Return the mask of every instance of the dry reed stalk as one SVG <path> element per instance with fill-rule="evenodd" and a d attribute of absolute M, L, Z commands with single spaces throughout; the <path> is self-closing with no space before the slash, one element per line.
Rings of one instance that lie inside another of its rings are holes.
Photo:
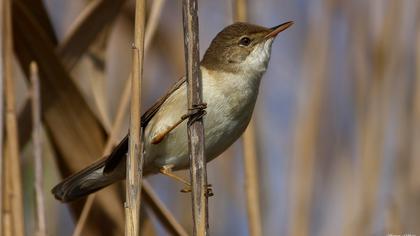
<path fill-rule="evenodd" d="M 100 0 L 90 2 L 77 17 L 58 49 L 64 63 L 73 69 L 75 64 L 77 63 L 84 53 L 88 55 L 88 63 L 84 63 L 90 68 L 87 68 L 90 88 L 97 113 L 98 118 L 101 122 L 108 134 L 111 128 L 111 122 L 106 104 L 105 93 L 105 80 L 104 76 L 105 64 L 105 52 L 109 34 L 112 23 L 119 14 L 120 10 L 124 4 L 126 0 L 118 1 L 106 1 Z"/>
<path fill-rule="evenodd" d="M 413 222 L 420 218 L 419 217 L 420 207 L 415 203 L 420 195 L 420 181 L 418 177 L 418 173 L 420 173 L 420 146 L 418 145 L 420 142 L 420 82 L 420 66 L 417 66 L 415 73 L 415 86 L 413 100 L 413 110 L 411 119 L 413 127 L 412 135 L 411 140 L 412 145 L 411 146 L 411 159 L 409 165 L 409 176 L 408 183 L 409 193 L 411 198 L 411 202 L 409 203 L 409 207 L 416 205 L 412 210 L 414 217 L 412 216 L 413 215 L 406 217 L 410 219 L 414 218 Z M 420 30 L 418 30 L 415 42 L 416 42 L 416 52 L 415 65 L 420 65 Z M 414 229 L 412 232 L 420 232 L 420 227 L 417 223 L 412 224 Z M 419 22 L 420 18 L 420 3 L 417 8 L 417 15 L 419 19 L 417 22 Z M 418 24 L 417 27 L 420 27 Z"/>
<path fill-rule="evenodd" d="M 7 157 L 9 151 L 8 148 L 8 140 L 6 139 L 5 151 L 4 168 L 4 187 L 3 185 L 4 190 L 2 216 L 3 214 L 3 224 L 2 235 L 9 236 L 13 236 L 13 215 L 11 197 L 9 197 L 13 195 L 12 180 L 12 176 L 10 168 L 6 168 L 10 166 L 10 158 Z"/>
<path fill-rule="evenodd" d="M 387 68 L 389 80 L 385 93 L 389 103 L 388 114 L 391 110 L 399 118 L 397 122 L 391 121 L 383 126 L 388 127 L 397 126 L 396 131 L 396 148 L 393 161 L 395 172 L 391 187 L 392 191 L 392 197 L 388 204 L 388 220 L 385 225 L 386 232 L 395 233 L 410 233 L 419 232 L 420 228 L 418 221 L 420 214 L 419 208 L 416 203 L 420 193 L 417 181 L 417 186 L 412 184 L 411 178 L 418 173 L 419 167 L 419 153 L 415 153 L 418 145 L 419 140 L 417 136 L 419 131 L 418 122 L 418 94 L 419 80 L 416 74 L 418 69 L 416 62 L 416 53 L 419 39 L 416 34 L 414 37 L 406 37 L 412 32 L 418 30 L 418 23 L 413 25 L 407 24 L 407 22 L 419 22 L 420 2 L 400 2 L 398 10 L 402 10 L 395 14 L 401 18 L 397 20 L 396 25 L 410 25 L 410 28 L 404 27 L 399 27 L 393 34 L 394 39 L 391 43 L 391 52 L 389 65 Z M 404 37 L 409 38 L 409 43 L 405 43 Z M 408 71 L 414 68 L 413 75 Z"/>
<path fill-rule="evenodd" d="M 124 120 L 124 116 L 128 107 L 131 92 L 130 91 L 131 88 L 130 83 L 126 83 L 126 85 L 122 94 L 122 97 L 119 104 L 117 114 L 114 122 L 112 126 L 110 134 L 109 134 L 107 142 L 103 152 L 103 156 L 107 155 L 111 152 L 114 145 L 117 140 L 118 134 L 123 124 Z M 86 221 L 94 201 L 96 193 L 89 195 L 86 201 L 82 211 L 78 220 L 74 231 L 72 235 L 75 236 L 80 236 L 86 223 Z"/>
<path fill-rule="evenodd" d="M 418 145 L 420 142 L 420 81 L 420 66 L 417 65 L 415 73 L 415 87 L 414 91 L 412 120 L 413 128 L 412 136 L 411 141 L 412 139 L 411 162 L 410 167 L 411 167 L 409 185 L 412 192 L 411 195 L 416 195 L 420 194 L 420 181 L 418 177 L 418 173 L 420 173 L 420 145 Z M 416 60 L 415 64 L 420 65 L 420 29 L 417 34 L 416 45 L 416 56 L 415 60 Z"/>
<path fill-rule="evenodd" d="M 145 52 L 146 53 L 152 41 L 151 41 L 154 35 L 157 28 L 162 11 L 163 5 L 164 7 L 165 0 L 154 0 L 152 4 L 149 17 L 147 22 L 145 36 L 144 48 Z"/>
<path fill-rule="evenodd" d="M 52 23 L 50 18 L 50 14 L 47 10 L 45 1 L 41 0 L 15 0 L 17 1 L 13 1 L 12 0 L 13 4 L 18 1 L 22 4 L 26 5 L 27 9 L 36 16 L 37 20 L 47 36 L 54 44 L 58 44 L 58 40 L 55 34 L 55 30 Z M 16 41 L 18 39 L 15 39 L 15 43 Z M 25 70 L 27 69 L 29 68 L 25 68 Z"/>
<path fill-rule="evenodd" d="M 4 34 L 3 25 L 4 11 L 3 13 L 4 5 L 4 1 L 0 1 L 0 235 L 3 231 L 3 204 L 4 186 L 4 179 L 5 173 L 3 168 L 4 164 L 3 146 L 4 128 L 4 98 L 4 49 L 3 40 Z"/>
<path fill-rule="evenodd" d="M 319 128 L 322 112 L 322 106 L 325 96 L 329 79 L 327 72 L 329 61 L 328 53 L 331 6 L 325 2 L 326 7 L 324 9 L 323 16 L 319 18 L 319 21 L 311 25 L 305 44 L 305 50 L 302 77 L 305 82 L 304 90 L 299 93 L 306 95 L 298 98 L 297 119 L 295 123 L 295 128 L 293 152 L 293 160 L 291 176 L 292 204 L 290 216 L 291 216 L 291 226 L 289 230 L 289 235 L 300 236 L 310 235 L 310 218 L 312 206 L 312 199 L 314 187 L 316 156 L 318 145 Z"/>
<path fill-rule="evenodd" d="M 85 73 L 88 78 L 90 92 L 92 93 L 92 97 L 94 104 L 95 110 L 100 121 L 107 133 L 109 133 L 112 125 L 111 119 L 108 111 L 105 87 L 106 87 L 105 80 L 105 74 L 106 64 L 105 60 L 107 47 L 111 30 L 111 26 L 108 26 L 100 32 L 97 36 L 95 41 L 91 45 L 88 49 L 86 53 L 87 56 L 84 64 L 80 65 L 84 68 Z"/>
<path fill-rule="evenodd" d="M 359 114 L 359 120 L 357 121 L 360 151 L 360 179 L 361 188 L 360 201 L 362 210 L 356 218 L 358 221 L 355 230 L 355 235 L 365 235 L 370 233 L 371 226 L 373 222 L 379 188 L 381 169 L 384 153 L 384 139 L 385 129 L 389 126 L 385 118 L 389 112 L 390 90 L 392 86 L 390 83 L 392 78 L 387 73 L 392 65 L 391 61 L 395 51 L 393 40 L 398 33 L 396 31 L 399 27 L 399 22 L 401 9 L 399 3 L 391 1 L 386 7 L 386 12 L 383 17 L 384 22 L 381 26 L 381 30 L 377 37 L 373 43 L 373 63 L 370 77 L 372 78 L 368 96 L 364 113 Z M 380 6 L 371 6 L 375 8 Z"/>
<path fill-rule="evenodd" d="M 87 10 L 83 10 L 80 17 L 79 15 L 75 24 L 71 25 L 71 30 L 66 35 L 61 44 L 57 46 L 55 36 L 51 26 L 51 24 L 42 1 L 38 0 L 32 0 L 17 4 L 19 7 L 26 8 L 23 10 L 36 14 L 36 20 L 38 24 L 36 27 L 43 30 L 43 32 L 35 32 L 38 34 L 46 34 L 56 47 L 57 54 L 62 58 L 63 65 L 69 70 L 73 69 L 75 65 L 96 38 L 99 33 L 104 31 L 103 29 L 115 20 L 120 10 L 124 4 L 125 0 L 117 1 L 96 0 L 89 5 Z M 23 111 L 19 115 L 19 121 L 20 139 L 21 144 L 27 142 L 30 138 L 32 128 L 30 120 L 26 118 L 30 116 L 30 107 L 29 103 L 25 103 Z M 31 55 L 29 58 L 33 58 Z"/>
<path fill-rule="evenodd" d="M 115 120 L 110 131 L 110 135 L 114 134 L 115 136 L 109 138 L 106 147 L 109 147 L 109 150 L 104 152 L 107 153 L 111 151 L 112 145 L 116 140 L 119 131 L 123 126 L 124 116 L 127 111 L 130 100 L 131 90 L 130 92 L 131 84 L 131 75 L 127 78 L 125 83 L 123 92 L 120 99 L 116 116 Z M 156 31 L 162 10 L 164 0 L 157 0 L 153 1 L 149 18 L 147 22 L 145 35 L 144 46 L 145 55 L 150 47 L 151 43 Z"/>
<path fill-rule="evenodd" d="M 71 70 L 85 51 L 96 38 L 99 33 L 117 17 L 119 11 L 124 4 L 125 0 L 117 1 L 108 1 L 98 0 L 93 2 L 83 11 L 71 28 L 56 50 L 62 60 L 63 64 L 67 69 Z M 30 112 L 28 102 L 19 116 L 19 127 L 25 127 L 20 132 L 20 136 L 22 137 L 21 144 L 29 140 L 29 136 L 31 132 L 30 122 L 25 118 L 29 116 Z M 158 23 L 152 19 L 159 18 L 163 0 L 157 0 L 152 2 L 152 8 L 147 25 L 152 25 Z M 49 19 L 41 19 L 45 21 L 38 23 L 45 23 L 38 27 L 53 32 L 48 26 L 50 25 Z M 145 46 L 149 44 L 151 38 L 146 34 Z M 148 27 L 145 29 L 154 31 L 156 27 Z M 35 4 L 35 6 L 30 7 L 44 8 L 42 4 L 41 6 Z M 36 1 L 25 2 L 28 3 L 35 3 Z M 43 15 L 47 16 L 43 13 L 37 15 Z M 89 35 L 85 33 L 89 31 Z"/>
<path fill-rule="evenodd" d="M 384 154 L 381 152 L 382 130 L 382 126 L 379 122 L 383 112 L 380 102 L 380 89 L 378 86 L 374 86 L 370 91 L 369 106 L 369 112 L 359 118 L 358 123 L 357 132 L 359 133 L 358 138 L 360 149 L 360 154 L 359 154 L 361 161 L 359 168 L 361 175 L 359 182 L 361 188 L 360 197 L 362 210 L 358 212 L 360 217 L 355 217 L 358 221 L 355 228 L 356 235 L 365 235 L 370 223 L 373 212 L 372 212 L 375 202 L 375 194 L 378 190 L 377 186 L 378 180 L 379 163 L 378 158 Z"/>
<path fill-rule="evenodd" d="M 342 226 L 341 231 L 338 231 L 339 235 L 346 236 L 354 236 L 353 232 L 354 222 L 354 216 L 357 209 L 356 209 L 353 197 L 358 194 L 356 191 L 355 174 L 354 168 L 351 162 L 351 156 L 346 152 L 341 154 L 340 155 L 338 164 L 333 178 L 340 180 L 336 182 L 338 186 L 336 191 L 340 192 L 340 203 L 343 207 L 342 212 L 343 217 L 341 222 Z M 327 221 L 326 227 L 331 227 L 330 222 L 331 221 Z"/>
<path fill-rule="evenodd" d="M 244 169 L 245 189 L 247 204 L 248 222 L 249 234 L 252 236 L 258 236 L 262 235 L 261 221 L 259 200 L 258 177 L 257 149 L 255 129 L 255 120 L 253 117 L 243 135 L 243 153 Z M 246 22 L 248 17 L 247 16 L 247 0 L 235 0 L 234 14 L 235 18 L 234 20 L 240 22 Z"/>
<path fill-rule="evenodd" d="M 171 213 L 159 199 L 157 195 L 153 190 L 149 183 L 145 181 L 144 180 L 143 187 L 143 194 L 144 199 L 148 204 L 148 205 L 158 218 L 168 230 L 168 232 L 172 235 L 183 236 L 187 236 L 188 234 L 184 228 L 179 223 Z"/>
<path fill-rule="evenodd" d="M 5 80 L 6 126 L 8 149 L 9 152 L 7 158 L 9 159 L 7 168 L 10 168 L 12 191 L 13 191 L 12 196 L 6 196 L 11 198 L 13 229 L 13 234 L 17 236 L 25 236 L 24 230 L 23 199 L 21 178 L 20 161 L 18 135 L 15 99 L 15 94 L 13 74 L 13 49 L 12 26 L 12 4 L 10 0 L 4 0 L 4 35 L 5 33 L 4 42 L 4 57 L 5 63 L 4 68 Z"/>
<path fill-rule="evenodd" d="M 195 120 L 191 116 L 187 126 L 190 163 L 190 169 L 192 192 L 193 221 L 194 225 L 193 230 L 193 235 L 203 236 L 208 234 L 208 204 L 207 183 L 206 160 L 204 153 L 204 127 L 202 117 Z M 183 18 L 184 44 L 187 85 L 188 107 L 189 111 L 194 110 L 202 103 L 202 84 L 199 63 L 199 41 L 198 34 L 199 30 L 198 15 L 198 4 L 197 0 L 183 0 Z"/>
<path fill-rule="evenodd" d="M 252 119 L 247 128 L 243 136 L 244 168 L 245 188 L 247 199 L 248 222 L 249 232 L 251 236 L 258 236 L 262 235 L 261 217 L 260 213 L 258 179 L 258 165 L 256 155 L 257 151 L 256 146 L 255 121 L 256 120 Z"/>
<path fill-rule="evenodd" d="M 129 147 L 126 174 L 127 172 L 126 183 L 126 194 L 125 211 L 126 213 L 125 234 L 131 236 L 135 236 L 139 235 L 139 225 L 140 217 L 141 197 L 142 161 L 137 160 L 142 159 L 141 154 L 140 125 L 138 121 L 140 119 L 139 102 L 139 98 L 138 94 L 140 93 L 140 83 L 134 74 L 140 74 L 138 66 L 134 66 L 132 77 L 132 88 L 130 120 Z M 137 64 L 140 59 L 134 59 L 140 57 L 139 48 L 133 47 L 133 64 Z"/>
<path fill-rule="evenodd" d="M 35 61 L 30 64 L 31 82 L 31 90 L 33 129 L 33 147 L 35 167 L 35 176 L 34 181 L 35 191 L 36 213 L 35 217 L 36 225 L 36 229 L 35 231 L 37 236 L 46 236 L 46 227 L 45 204 L 45 200 L 43 191 L 44 187 L 43 180 L 43 173 L 42 148 L 42 134 L 41 111 L 41 105 L 39 80 L 38 67 Z"/>
<path fill-rule="evenodd" d="M 100 113 L 101 121 L 105 127 L 108 133 L 112 134 L 113 132 L 111 131 L 112 127 L 116 128 L 119 131 L 121 128 L 124 116 L 121 119 L 118 118 L 119 114 L 124 115 L 126 110 L 128 109 L 129 98 L 130 96 L 130 91 L 127 92 L 127 87 L 130 86 L 130 77 L 126 80 L 125 85 L 125 90 L 123 91 L 121 101 L 125 102 L 119 102 L 118 111 L 125 111 L 122 113 L 117 112 L 116 120 L 121 121 L 121 125 L 112 126 L 107 115 L 107 110 L 105 104 L 103 93 L 103 86 L 98 82 L 98 78 L 91 77 L 91 82 L 93 90 L 94 96 L 98 110 Z M 147 22 L 145 33 L 145 37 L 144 50 L 146 54 L 159 22 L 160 17 L 164 3 L 164 0 L 154 0 L 152 4 Z M 117 139 L 108 139 L 108 143 L 110 141 L 115 142 Z M 95 89 L 95 86 L 92 85 L 94 84 L 98 85 L 99 89 Z M 114 134 L 118 136 L 118 132 Z M 105 40 L 104 39 L 102 43 L 103 45 Z M 84 17 L 80 16 L 82 18 L 88 18 Z M 103 82 L 103 79 L 100 81 Z"/>
<path fill-rule="evenodd" d="M 145 0 L 137 0 L 135 10 L 134 38 L 133 53 L 133 61 L 131 86 L 132 88 L 131 95 L 130 123 L 128 157 L 126 168 L 126 196 L 125 209 L 126 215 L 125 230 L 125 234 L 129 236 L 137 236 L 140 232 L 139 226 L 140 220 L 141 194 L 143 169 L 143 153 L 142 148 L 140 120 L 141 120 L 141 86 L 143 73 L 144 41 L 144 34 L 146 10 L 146 5 Z"/>
<path fill-rule="evenodd" d="M 238 22 L 246 22 L 248 17 L 248 13 L 247 0 L 233 0 L 234 6 L 234 20 Z"/>
<path fill-rule="evenodd" d="M 349 21 L 353 29 L 350 53 L 353 54 L 351 71 L 355 80 L 355 94 L 354 98 L 357 135 L 355 136 L 356 140 L 358 164 L 355 171 L 359 174 L 355 177 L 358 184 L 351 195 L 357 197 L 356 201 L 349 196 L 346 202 L 350 201 L 359 203 L 358 205 L 348 204 L 346 215 L 345 235 L 363 235 L 368 234 L 375 216 L 374 213 L 380 189 L 380 179 L 383 166 L 384 146 L 384 137 L 388 128 L 394 126 L 405 127 L 400 121 L 405 120 L 403 112 L 405 106 L 397 107 L 391 107 L 396 100 L 402 102 L 403 98 L 401 91 L 403 87 L 401 79 L 405 77 L 397 74 L 391 75 L 394 69 L 389 58 L 397 58 L 395 52 L 399 51 L 398 47 L 402 44 L 394 41 L 400 27 L 399 21 L 401 14 L 388 15 L 392 12 L 398 12 L 400 6 L 389 6 L 381 31 L 376 41 L 373 45 L 374 51 L 374 65 L 370 71 L 369 47 L 373 44 L 367 40 L 372 30 L 367 23 L 371 20 L 369 10 L 382 8 L 378 5 L 366 7 L 366 3 L 362 6 L 354 7 L 350 15 L 355 17 Z M 399 227 L 398 209 L 400 205 L 391 202 L 389 225 L 395 229 Z M 406 143 L 402 140 L 406 135 L 402 129 L 395 138 L 403 150 Z M 388 116 L 391 110 L 401 115 L 399 122 L 390 122 Z M 403 157 L 395 160 L 398 167 L 402 163 L 405 155 L 397 150 L 395 155 Z M 396 193 L 402 187 L 397 184 L 393 189 Z M 400 193 L 395 195 L 405 195 Z"/>
<path fill-rule="evenodd" d="M 74 230 L 72 236 L 81 236 L 82 234 L 82 232 L 87 221 L 88 216 L 94 202 L 94 200 L 96 195 L 95 193 L 90 195 L 89 195 L 86 200 L 81 213 L 77 222 Z"/>
<path fill-rule="evenodd" d="M 72 25 L 67 35 L 57 49 L 58 54 L 65 65 L 67 69 L 72 69 L 86 50 L 87 50 L 91 43 L 95 40 L 97 35 L 111 22 L 115 19 L 126 1 L 124 0 L 113 1 L 103 0 L 90 1 L 90 4 L 85 8 Z"/>
<path fill-rule="evenodd" d="M 412 145 L 418 145 L 410 141 L 416 128 L 416 124 L 417 120 L 412 120 L 414 112 L 414 105 L 417 101 L 413 101 L 416 86 L 415 75 L 410 77 L 410 66 L 411 62 L 409 50 L 415 49 L 416 44 L 415 37 L 411 38 L 409 43 L 405 43 L 405 37 L 416 29 L 414 25 L 408 31 L 406 27 L 399 27 L 394 30 L 388 51 L 390 51 L 389 62 L 385 69 L 385 73 L 387 80 L 383 99 L 386 103 L 386 110 L 387 114 L 394 113 L 395 120 L 388 118 L 383 128 L 396 127 L 392 134 L 395 139 L 394 150 L 392 150 L 393 159 L 391 161 L 394 171 L 394 177 L 392 180 L 392 185 L 388 188 L 392 190 L 392 196 L 387 203 L 385 228 L 386 232 L 393 233 L 418 232 L 418 221 L 420 214 L 417 209 L 411 206 L 415 206 L 418 198 L 411 195 L 410 182 L 410 170 Z M 416 22 L 419 18 L 418 14 L 411 14 L 414 8 L 420 10 L 420 3 L 402 1 L 396 9 L 395 17 L 399 17 L 397 18 L 394 26 L 407 25 L 407 22 Z M 381 182 L 389 183 L 389 181 L 380 178 Z M 386 158 L 382 163 L 382 166 L 386 166 Z M 382 172 L 379 177 L 383 177 Z M 384 186 L 380 182 L 379 186 Z"/>
<path fill-rule="evenodd" d="M 124 116 L 127 112 L 131 94 L 130 87 L 131 89 L 131 74 L 125 83 L 123 92 L 119 101 L 118 110 L 117 110 L 115 119 L 110 131 L 110 136 L 107 141 L 104 153 L 106 154 L 110 152 L 113 144 L 117 141 L 117 136 L 122 127 L 124 120 Z M 164 0 L 156 0 L 153 1 L 149 18 L 147 22 L 145 35 L 144 46 L 145 55 L 149 48 L 156 31 L 157 26 L 159 21 L 163 6 Z"/>
<path fill-rule="evenodd" d="M 119 104 L 117 114 L 114 122 L 112 126 L 110 134 L 109 134 L 107 142 L 103 152 L 103 156 L 107 155 L 111 152 L 115 142 L 117 141 L 117 137 L 120 130 L 123 124 L 124 120 L 124 116 L 128 107 L 128 104 L 130 100 L 130 94 L 131 84 L 127 82 L 122 95 L 122 97 Z M 86 221 L 94 201 L 96 193 L 89 195 L 86 201 L 82 211 L 78 220 L 74 231 L 72 235 L 75 236 L 80 236 L 86 223 Z"/>
<path fill-rule="evenodd" d="M 106 97 L 107 95 L 105 89 L 105 81 L 106 79 L 104 75 L 104 71 L 98 64 L 101 62 L 94 62 L 95 59 L 91 59 L 86 61 L 86 71 L 87 79 L 89 84 L 89 88 L 92 94 L 92 97 L 95 109 L 93 109 L 97 111 L 97 116 L 107 133 L 109 133 L 112 125 L 108 110 Z"/>
<path fill-rule="evenodd" d="M 106 145 L 104 152 L 106 154 L 111 151 L 114 144 L 117 140 L 117 136 L 122 127 L 124 121 L 124 117 L 127 111 L 130 100 L 131 92 L 130 90 L 131 86 L 131 73 L 129 77 L 126 81 L 123 90 L 121 97 L 119 101 L 118 108 L 115 119 L 112 126 Z M 147 22 L 145 36 L 144 45 L 144 49 L 145 53 L 147 53 L 155 33 L 162 10 L 164 0 L 156 0 L 152 2 L 151 12 L 149 18 Z"/>
<path fill-rule="evenodd" d="M 164 3 L 165 0 L 156 0 L 152 2 L 151 11 L 147 22 L 145 34 L 144 47 L 145 56 L 148 50 L 149 49 L 156 31 Z M 131 73 L 128 79 L 127 77 L 124 87 L 124 90 L 121 97 L 119 102 L 117 114 L 110 133 L 112 134 L 114 130 L 119 131 L 123 125 L 123 121 L 124 115 L 128 109 L 130 99 Z M 108 139 L 108 143 L 110 141 L 114 142 L 116 139 Z M 117 132 L 114 134 L 117 135 Z"/>
<path fill-rule="evenodd" d="M 368 22 L 367 15 L 367 8 L 365 7 L 351 5 L 343 8 L 343 9 L 348 10 L 351 17 L 349 20 L 350 28 L 353 33 L 349 51 L 350 63 L 352 65 L 351 70 L 351 77 L 354 84 L 353 99 L 353 105 L 355 109 L 355 115 L 356 119 L 362 118 L 360 116 L 364 111 L 365 101 L 368 88 L 368 59 L 367 55 L 369 43 L 366 37 L 366 32 L 368 31 L 366 22 Z M 354 200 L 355 196 L 360 196 L 361 193 L 360 182 L 357 182 L 357 175 L 354 174 L 358 172 L 353 165 L 352 168 L 353 175 L 349 175 L 351 185 L 349 194 L 345 194 L 343 202 L 346 202 L 344 223 L 343 236 L 351 236 L 356 235 L 356 229 L 358 224 L 357 217 L 360 213 L 360 204 L 356 204 Z M 360 140 L 361 136 L 356 140 Z"/>

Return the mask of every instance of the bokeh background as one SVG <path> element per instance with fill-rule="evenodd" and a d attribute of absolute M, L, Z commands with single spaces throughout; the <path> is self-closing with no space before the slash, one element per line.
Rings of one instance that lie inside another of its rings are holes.
<path fill-rule="evenodd" d="M 420 234 L 420 1 L 414 0 L 247 0 L 248 22 L 271 27 L 290 20 L 296 22 L 293 26 L 279 35 L 273 44 L 271 60 L 266 74 L 263 79 L 254 113 L 257 150 L 262 235 L 355 235 Z M 18 21 L 24 14 L 32 16 L 30 21 L 46 27 L 36 28 L 48 35 L 51 42 L 44 46 L 23 47 L 37 42 L 35 31 L 14 30 L 15 51 L 14 76 L 18 112 L 23 111 L 28 98 L 27 63 L 29 57 L 21 54 L 33 55 L 40 65 L 41 79 L 52 79 L 61 73 L 54 63 L 48 63 L 51 57 L 36 50 L 47 50 L 49 45 L 56 45 L 55 57 L 61 59 L 69 80 L 76 85 L 88 107 L 104 129 L 109 131 L 118 109 L 131 68 L 131 43 L 133 39 L 134 1 L 117 1 L 125 4 L 108 3 L 109 10 L 96 17 L 106 22 L 98 34 L 94 28 L 83 29 L 85 35 L 94 34 L 94 41 L 80 58 L 64 57 L 78 51 L 70 47 L 68 54 L 57 45 L 64 44 L 89 6 L 101 1 L 75 0 L 71 1 L 57 0 L 31 1 L 14 0 L 13 27 L 25 29 L 33 26 Z M 146 52 L 143 88 L 143 111 L 163 94 L 185 72 L 184 63 L 181 1 L 168 0 L 148 1 L 148 14 L 152 16 L 150 7 L 159 2 L 155 33 Z M 48 235 L 72 235 L 79 206 L 70 207 L 55 200 L 49 190 L 64 177 L 102 156 L 97 153 L 82 162 L 76 152 L 83 152 L 87 141 L 81 136 L 78 143 L 67 142 L 74 123 L 61 123 L 47 115 L 45 122 L 54 124 L 45 126 L 43 149 Z M 208 165 L 208 180 L 213 186 L 215 195 L 209 200 L 211 235 L 249 235 L 244 187 L 243 144 L 240 140 L 221 156 Z M 208 1 L 200 0 L 199 5 L 200 37 L 200 55 L 203 55 L 213 37 L 222 29 L 233 22 L 235 5 L 232 1 L 216 0 Z M 181 224 L 189 231 L 192 227 L 190 195 L 179 192 L 181 185 L 163 176 L 153 176 L 148 179 L 160 197 Z M 33 171 L 32 146 L 30 141 L 21 145 L 25 224 L 26 235 L 32 235 L 34 226 Z M 89 216 L 97 219 L 89 222 L 89 231 L 82 235 L 118 235 L 121 229 L 110 223 L 113 216 L 101 221 L 103 215 L 121 216 L 122 202 L 103 200 L 110 210 L 101 210 L 99 205 L 94 205 Z M 69 88 L 57 86 L 42 90 L 41 96 L 56 101 L 53 94 L 62 94 L 61 100 L 73 100 L 66 109 L 72 109 L 79 104 L 76 99 L 59 91 Z M 155 216 L 148 213 L 152 230 L 146 235 L 169 235 Z M 34 5 L 43 2 L 51 24 L 46 19 Z M 119 138 L 127 133 L 128 111 Z M 68 162 L 59 158 L 67 150 Z M 76 119 L 85 119 L 85 114 L 77 113 Z M 57 133 L 53 127 L 68 127 Z M 19 125 L 21 135 L 25 127 Z M 189 172 L 180 172 L 186 178 Z M 70 166 L 71 159 L 78 163 Z M 121 217 L 113 222 L 123 222 Z"/>

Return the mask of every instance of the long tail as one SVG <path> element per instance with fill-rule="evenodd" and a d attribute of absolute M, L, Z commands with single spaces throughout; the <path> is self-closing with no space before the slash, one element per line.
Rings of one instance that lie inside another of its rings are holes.
<path fill-rule="evenodd" d="M 125 178 L 125 163 L 128 146 L 128 140 L 126 136 L 117 147 L 115 147 L 111 155 L 92 164 L 86 168 L 67 178 L 53 188 L 52 193 L 54 194 L 55 198 L 63 202 L 68 202 L 76 200 L 89 194 L 97 191 L 105 187 L 121 180 Z"/>

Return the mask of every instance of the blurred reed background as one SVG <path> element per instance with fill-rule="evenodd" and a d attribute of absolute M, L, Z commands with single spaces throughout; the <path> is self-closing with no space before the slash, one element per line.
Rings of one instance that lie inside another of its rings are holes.
<path fill-rule="evenodd" d="M 248 22 L 272 27 L 289 20 L 296 21 L 293 26 L 278 37 L 273 45 L 270 65 L 263 80 L 254 116 L 257 145 L 262 235 L 353 235 L 420 234 L 420 72 L 420 2 L 416 0 L 299 0 L 248 0 Z M 26 235 L 33 235 L 35 227 L 34 162 L 31 123 L 29 65 L 34 59 L 39 66 L 43 120 L 42 144 L 47 235 L 72 235 L 83 201 L 67 206 L 55 200 L 49 190 L 63 177 L 79 170 L 101 156 L 105 147 L 106 133 L 110 133 L 115 122 L 121 118 L 121 127 L 113 142 L 127 133 L 128 113 L 119 112 L 131 66 L 131 43 L 133 39 L 134 5 L 132 1 L 82 0 L 12 0 L 12 23 L 8 21 L 7 9 L 11 0 L 1 0 L 1 38 L 0 74 L 5 84 L 4 130 L 5 140 L 0 165 L 13 166 L 9 162 L 20 147 L 23 199 L 23 212 Z M 184 60 L 181 1 L 148 0 L 145 66 L 143 85 L 143 111 L 164 93 L 172 83 L 184 74 Z M 215 195 L 209 201 L 211 235 L 249 235 L 248 230 L 241 141 L 237 143 L 220 157 L 208 165 L 208 182 L 213 185 Z M 113 186 L 96 195 L 82 235 L 121 235 L 124 219 L 122 208 L 121 186 Z M 203 1 L 199 3 L 201 56 L 216 33 L 234 20 L 234 5 L 232 1 Z M 187 231 L 192 228 L 190 195 L 179 193 L 182 186 L 163 176 L 148 177 L 159 197 Z M 2 188 L 3 209 L 0 220 L 8 223 L 10 207 L 16 205 L 16 185 L 4 184 L 16 179 L 16 168 L 2 168 L 2 186 L 15 186 L 10 189 Z M 148 231 L 143 231 L 144 235 L 169 235 L 148 208 Z M 9 143 L 14 139 L 13 124 L 13 98 L 16 103 L 19 146 Z M 5 196 L 15 196 L 10 203 Z M 13 45 L 14 57 L 8 53 Z M 6 78 L 12 78 L 12 89 Z M 116 114 L 126 114 L 118 119 Z"/>

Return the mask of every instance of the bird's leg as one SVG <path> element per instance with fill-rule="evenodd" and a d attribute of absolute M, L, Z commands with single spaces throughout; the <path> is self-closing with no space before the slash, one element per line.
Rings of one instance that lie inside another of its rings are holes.
<path fill-rule="evenodd" d="M 176 180 L 184 184 L 186 186 L 180 191 L 183 192 L 190 192 L 191 190 L 191 186 L 190 182 L 174 174 L 172 170 L 173 169 L 173 165 L 166 165 L 162 167 L 161 166 L 160 171 L 159 169 L 160 173 Z"/>
<path fill-rule="evenodd" d="M 184 184 L 185 185 L 183 189 L 181 189 L 181 192 L 186 193 L 190 192 L 192 191 L 191 184 L 190 182 L 174 174 L 172 168 L 173 170 L 173 165 L 166 165 L 162 167 L 159 169 L 160 173 L 176 180 Z M 213 193 L 212 186 L 213 185 L 209 184 L 207 186 L 206 196 L 209 197 L 214 195 Z"/>

